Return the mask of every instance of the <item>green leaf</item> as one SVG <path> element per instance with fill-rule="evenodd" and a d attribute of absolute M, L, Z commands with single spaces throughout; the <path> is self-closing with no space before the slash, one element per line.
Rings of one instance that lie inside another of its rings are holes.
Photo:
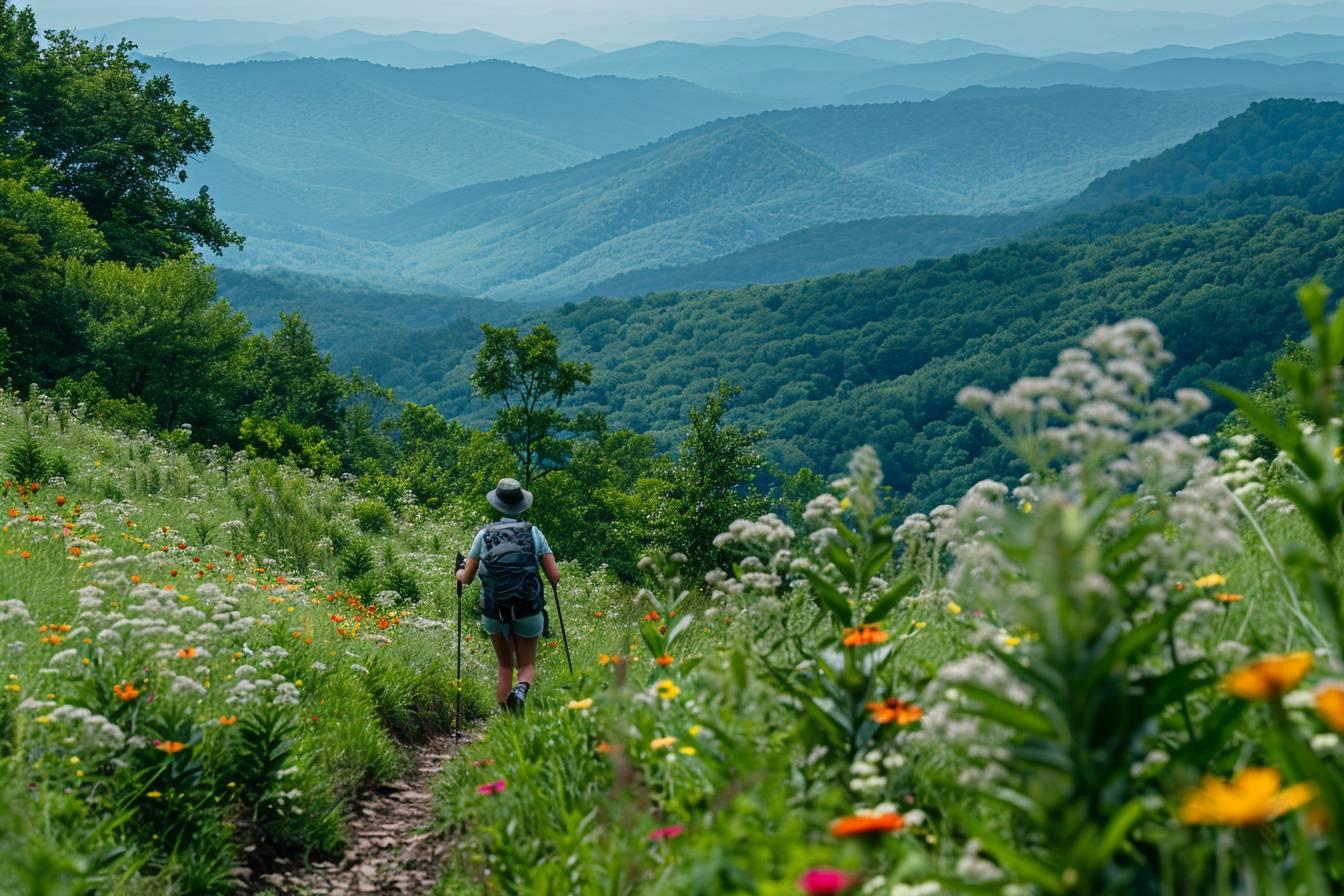
<path fill-rule="evenodd" d="M 908 595 L 920 584 L 918 578 L 911 574 L 905 574 L 869 607 L 864 617 L 864 622 L 870 624 L 884 621 L 890 612 Z"/>
<path fill-rule="evenodd" d="M 1144 818 L 1145 812 L 1142 800 L 1136 798 L 1124 806 L 1113 815 L 1092 851 L 1094 859 L 1093 866 L 1100 866 L 1109 861 L 1111 857 L 1125 842 L 1131 830 Z"/>
<path fill-rule="evenodd" d="M 1228 386 L 1214 383 L 1209 386 L 1215 391 L 1232 402 L 1247 418 L 1255 427 L 1281 450 L 1292 453 L 1302 438 L 1297 430 L 1280 424 L 1271 412 L 1264 408 L 1250 395 Z"/>
<path fill-rule="evenodd" d="M 846 598 L 840 593 L 838 589 L 818 572 L 810 569 L 803 572 L 811 585 L 813 593 L 822 607 L 829 611 L 834 619 L 840 624 L 847 627 L 852 626 L 853 618 L 852 610 Z"/>
<path fill-rule="evenodd" d="M 1054 727 L 1046 716 L 1037 710 L 1021 706 L 978 684 L 964 682 L 958 685 L 958 689 L 971 698 L 978 705 L 971 708 L 973 712 L 1030 736 L 1053 737 L 1056 733 Z"/>
<path fill-rule="evenodd" d="M 1251 706 L 1248 702 L 1237 699 L 1228 699 L 1223 701 L 1204 718 L 1199 736 L 1182 747 L 1172 758 L 1171 765 L 1190 766 L 1203 771 L 1213 759 L 1229 742 L 1229 735 L 1239 724 Z"/>
<path fill-rule="evenodd" d="M 1002 867 L 1020 879 L 1038 886 L 1049 893 L 1063 893 L 1064 888 L 1058 876 L 1044 864 L 1028 855 L 1020 847 L 1002 840 L 997 833 L 977 817 L 968 815 L 959 815 L 960 823 Z"/>

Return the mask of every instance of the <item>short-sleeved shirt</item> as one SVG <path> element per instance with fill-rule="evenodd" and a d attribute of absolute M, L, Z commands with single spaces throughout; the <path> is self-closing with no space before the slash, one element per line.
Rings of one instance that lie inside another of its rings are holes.
<path fill-rule="evenodd" d="M 553 552 L 540 528 L 534 525 L 531 529 L 535 552 L 538 559 Z M 470 550 L 469 557 L 481 561 L 484 545 L 484 527 L 476 535 Z M 489 576 L 487 565 L 483 560 L 481 566 L 482 575 Z M 500 519 L 500 523 L 507 523 L 518 522 L 514 519 L 505 517 Z"/>

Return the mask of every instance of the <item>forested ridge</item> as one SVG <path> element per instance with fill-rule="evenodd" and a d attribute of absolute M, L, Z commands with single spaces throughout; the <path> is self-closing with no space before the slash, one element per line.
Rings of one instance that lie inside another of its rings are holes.
<path fill-rule="evenodd" d="M 1338 271 L 1344 188 L 1344 164 L 1312 149 L 1338 139 L 1343 122 L 1339 104 L 1277 100 L 1259 104 L 1191 143 L 1188 155 L 1177 149 L 1128 170 L 1135 183 L 1169 183 L 1177 195 L 1115 205 L 1097 213 L 1067 215 L 1032 238 L 955 257 L 773 286 L 591 300 L 536 315 L 554 327 L 567 350 L 593 360 L 594 382 L 579 398 L 606 411 L 613 422 L 669 442 L 688 400 L 721 380 L 743 386 L 739 418 L 768 432 L 767 449 L 784 468 L 833 469 L 856 440 L 879 446 L 893 487 L 924 505 L 943 499 L 986 475 L 1011 473 L 1005 454 L 952 403 L 957 389 L 970 382 L 998 388 L 1016 373 L 1047 370 L 1058 350 L 1098 323 L 1139 314 L 1160 324 L 1179 360 L 1169 378 L 1177 385 L 1199 384 L 1208 378 L 1248 386 L 1262 376 L 1288 336 L 1298 336 L 1292 284 Z M 408 388 L 419 398 L 458 413 L 480 414 L 479 406 L 449 378 Z M 447 368 L 458 362 L 463 350 L 447 341 L 442 352 L 428 349 Z M 1227 162 L 1226 140 L 1257 147 Z M 438 340 L 420 336 L 420 351 Z"/>

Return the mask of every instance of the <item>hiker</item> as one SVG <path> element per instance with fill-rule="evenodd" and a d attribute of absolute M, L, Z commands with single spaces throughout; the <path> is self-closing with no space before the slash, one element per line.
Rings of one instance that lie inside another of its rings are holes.
<path fill-rule="evenodd" d="M 504 478 L 485 496 L 488 503 L 501 514 L 501 520 L 483 527 L 475 537 L 466 564 L 456 573 L 462 585 L 469 585 L 480 570 L 482 582 L 482 624 L 489 635 L 498 660 L 497 702 L 502 710 L 521 711 L 534 680 L 538 642 L 545 627 L 545 591 L 537 570 L 541 569 L 554 587 L 561 579 L 554 555 L 541 529 L 517 518 L 532 505 L 533 495 L 512 478 Z M 517 684 L 512 680 L 516 666 Z"/>

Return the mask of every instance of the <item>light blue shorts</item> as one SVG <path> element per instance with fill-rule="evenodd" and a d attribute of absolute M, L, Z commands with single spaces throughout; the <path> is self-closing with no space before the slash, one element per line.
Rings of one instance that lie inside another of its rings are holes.
<path fill-rule="evenodd" d="M 523 617 L 511 622 L 503 622 L 483 616 L 481 620 L 486 632 L 491 635 L 502 634 L 508 637 L 515 636 L 521 638 L 539 638 L 543 632 L 544 624 L 544 615 L 540 612 L 534 615 Z"/>

